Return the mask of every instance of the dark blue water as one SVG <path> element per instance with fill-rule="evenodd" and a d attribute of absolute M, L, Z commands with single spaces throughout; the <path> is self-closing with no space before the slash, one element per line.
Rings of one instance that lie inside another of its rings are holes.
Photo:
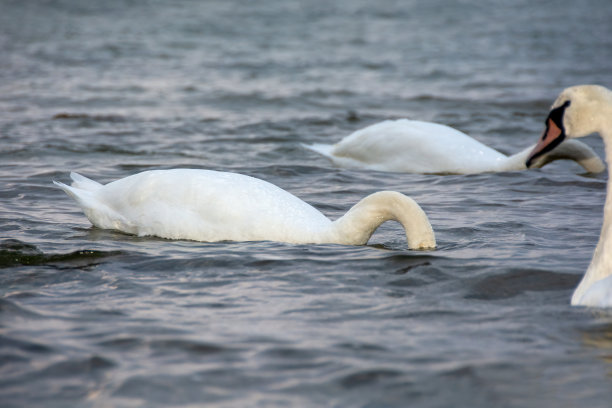
<path fill-rule="evenodd" d="M 273 1 L 1 1 L 0 6 L 0 406 L 5 407 L 311 407 L 451 407 L 608 407 L 612 396 L 612 313 L 568 306 L 570 295 L 587 266 L 599 235 L 606 175 L 588 175 L 574 163 L 555 163 L 541 170 L 464 176 L 414 175 L 337 169 L 322 157 L 301 147 L 301 143 L 332 143 L 355 130 L 384 119 L 404 117 L 449 124 L 506 153 L 516 152 L 537 140 L 550 103 L 564 87 L 588 82 L 612 86 L 612 8 L 608 0 L 563 1 Z M 386 223 L 365 247 L 269 243 L 202 243 L 137 237 L 93 228 L 73 202 L 50 181 L 67 181 L 72 170 L 105 183 L 146 169 L 190 167 L 240 172 L 273 182 L 336 218 L 365 195 L 380 190 L 397 190 L 414 197 L 428 213 L 440 246 L 434 251 L 408 251 L 401 227 Z M 584 141 L 603 155 L 601 140 L 593 136 Z"/>

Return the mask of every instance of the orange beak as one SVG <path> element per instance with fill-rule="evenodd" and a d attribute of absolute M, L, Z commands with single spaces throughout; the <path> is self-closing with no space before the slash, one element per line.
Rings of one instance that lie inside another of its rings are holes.
<path fill-rule="evenodd" d="M 534 160 L 544 154 L 552 150 L 564 140 L 565 135 L 562 129 L 557 126 L 553 120 L 549 118 L 547 121 L 547 126 L 541 137 L 536 145 L 529 155 L 526 162 L 526 166 L 530 167 Z"/>

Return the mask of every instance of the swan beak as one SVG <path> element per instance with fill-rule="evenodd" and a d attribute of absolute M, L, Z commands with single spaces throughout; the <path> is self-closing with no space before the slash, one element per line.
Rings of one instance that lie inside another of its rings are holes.
<path fill-rule="evenodd" d="M 533 164 L 534 160 L 557 147 L 564 139 L 565 135 L 561 128 L 556 125 L 554 121 L 547 119 L 547 127 L 536 145 L 530 153 L 525 164 L 529 168 Z"/>
<path fill-rule="evenodd" d="M 535 159 L 551 151 L 556 147 L 564 140 L 566 136 L 563 124 L 563 117 L 566 106 L 569 106 L 569 102 L 566 103 L 550 112 L 546 121 L 546 128 L 543 133 L 538 142 L 528 156 L 526 163 L 527 169 L 533 164 Z"/>

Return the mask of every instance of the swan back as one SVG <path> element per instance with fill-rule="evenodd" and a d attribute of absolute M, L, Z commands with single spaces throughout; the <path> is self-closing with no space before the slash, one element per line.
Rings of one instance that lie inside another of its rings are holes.
<path fill-rule="evenodd" d="M 406 172 L 413 173 L 478 173 L 495 167 L 507 157 L 503 154 L 481 143 L 462 132 L 448 126 L 435 123 L 404 119 L 384 121 L 356 131 L 333 146 L 333 160 L 348 167 L 367 168 L 373 170 Z"/>
<path fill-rule="evenodd" d="M 174 239 L 190 239 L 202 241 L 239 240 L 270 240 L 288 242 L 313 242 L 332 222 L 313 207 L 277 186 L 259 179 L 239 174 L 193 169 L 149 170 L 106 184 L 93 192 L 73 187 L 66 191 L 72 196 L 77 196 L 77 201 L 93 224 L 101 228 L 112 228 L 139 235 L 152 235 Z M 77 179 L 76 186 L 82 185 L 82 181 Z"/>
<path fill-rule="evenodd" d="M 267 240 L 292 243 L 320 243 L 365 244 L 376 228 L 387 219 L 397 220 L 405 227 L 409 248 L 435 248 L 433 232 L 426 215 L 415 202 L 399 193 L 392 192 L 376 193 L 364 199 L 334 223 L 313 207 L 291 194 L 274 185 L 259 179 L 239 174 L 190 169 L 146 171 L 103 185 L 73 173 L 73 186 L 54 182 L 77 202 L 93 225 L 101 228 L 118 230 L 137 235 L 203 241 L 252 241 Z"/>

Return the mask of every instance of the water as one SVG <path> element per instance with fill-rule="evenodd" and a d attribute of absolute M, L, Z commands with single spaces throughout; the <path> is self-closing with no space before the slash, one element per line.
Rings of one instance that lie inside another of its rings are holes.
<path fill-rule="evenodd" d="M 585 82 L 612 86 L 612 9 L 608 0 L 562 1 L 277 1 L 10 1 L 0 2 L 0 405 L 4 407 L 166 407 L 170 406 L 429 407 L 608 407 L 612 391 L 612 313 L 569 307 L 569 297 L 589 262 L 599 234 L 607 175 L 587 175 L 575 163 L 556 163 L 536 171 L 463 176 L 415 175 L 340 170 L 299 143 L 331 143 L 359 128 L 389 118 L 406 117 L 449 124 L 508 154 L 535 142 L 550 104 L 563 87 Z M 336 218 L 365 195 L 378 190 L 398 190 L 415 198 L 430 216 L 440 246 L 434 251 L 408 251 L 399 225 L 386 223 L 366 246 L 294 245 L 268 242 L 202 243 L 136 237 L 92 228 L 73 202 L 50 182 L 54 179 L 66 182 L 72 169 L 104 183 L 142 170 L 176 167 L 208 168 L 249 174 L 275 183 Z M 601 139 L 591 136 L 585 141 L 603 155 Z"/>

